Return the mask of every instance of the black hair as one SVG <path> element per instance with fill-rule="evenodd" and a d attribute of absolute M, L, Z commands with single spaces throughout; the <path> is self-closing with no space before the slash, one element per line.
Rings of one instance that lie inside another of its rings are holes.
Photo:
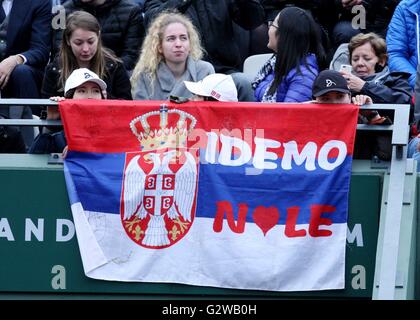
<path fill-rule="evenodd" d="M 65 98 L 68 99 L 72 99 L 76 90 L 76 88 L 75 88 L 68 90 L 65 95 Z"/>
<path fill-rule="evenodd" d="M 74 95 L 75 92 L 77 88 L 72 88 L 74 89 L 69 89 L 65 95 L 64 97 L 67 99 L 73 99 Z M 102 99 L 106 99 L 104 95 L 102 90 L 99 85 L 98 86 L 100 90 Z"/>
<path fill-rule="evenodd" d="M 307 55 L 312 53 L 316 55 L 319 70 L 325 69 L 326 63 L 326 54 L 321 42 L 321 32 L 320 28 L 316 23 L 310 13 L 298 7 L 286 7 L 278 15 L 277 27 L 275 33 L 277 40 L 276 57 L 276 61 L 274 69 L 274 78 L 268 93 L 273 95 L 286 75 L 293 69 L 296 68 L 298 73 L 302 74 L 299 66 L 303 63 L 308 70 L 313 73 L 308 66 L 306 59 Z"/>

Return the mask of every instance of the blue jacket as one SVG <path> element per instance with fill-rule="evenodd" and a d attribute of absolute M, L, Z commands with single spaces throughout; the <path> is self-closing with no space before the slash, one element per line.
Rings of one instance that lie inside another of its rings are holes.
<path fill-rule="evenodd" d="M 420 23 L 419 19 L 420 11 L 420 1 L 416 0 L 402 0 L 396 8 L 388 29 L 386 40 L 389 56 L 389 67 L 391 71 L 408 72 L 410 75 L 409 81 L 411 88 L 414 88 L 416 76 L 416 70 L 419 59 L 419 33 Z"/>
<path fill-rule="evenodd" d="M 296 68 L 292 69 L 282 81 L 277 90 L 276 102 L 304 102 L 312 99 L 312 85 L 318 73 L 318 67 L 315 55 L 312 54 L 307 56 L 306 61 L 310 69 L 309 71 L 303 63 L 300 66 L 301 75 Z M 274 77 L 274 73 L 270 73 L 265 79 L 261 81 L 255 89 L 255 95 L 256 101 L 262 101 L 264 94 L 270 85 Z"/>

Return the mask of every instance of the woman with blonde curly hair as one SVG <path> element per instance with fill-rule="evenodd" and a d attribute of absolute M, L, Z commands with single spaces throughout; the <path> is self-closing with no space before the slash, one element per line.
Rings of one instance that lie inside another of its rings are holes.
<path fill-rule="evenodd" d="M 165 12 L 161 14 L 151 23 L 143 43 L 139 60 L 135 67 L 131 78 L 132 92 L 133 98 L 139 100 L 166 100 L 171 96 L 184 97 L 188 98 L 192 95 L 184 85 L 184 81 L 198 81 L 202 79 L 206 76 L 215 72 L 213 66 L 208 62 L 202 61 L 203 51 L 197 31 L 189 19 L 182 14 L 170 12 Z"/>

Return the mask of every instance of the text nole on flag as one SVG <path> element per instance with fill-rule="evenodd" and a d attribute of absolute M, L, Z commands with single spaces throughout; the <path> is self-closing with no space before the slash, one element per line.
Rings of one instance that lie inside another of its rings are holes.
<path fill-rule="evenodd" d="M 278 291 L 295 291 L 344 289 L 344 275 L 349 186 L 358 107 L 350 105 L 282 104 L 210 102 L 206 101 L 177 104 L 161 101 L 67 100 L 59 103 L 68 144 L 68 152 L 65 162 L 65 177 L 85 274 L 89 277 L 106 280 L 173 283 L 230 288 Z"/>

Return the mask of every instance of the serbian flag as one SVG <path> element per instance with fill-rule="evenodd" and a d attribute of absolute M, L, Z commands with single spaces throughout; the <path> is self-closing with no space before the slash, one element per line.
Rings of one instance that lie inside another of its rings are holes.
<path fill-rule="evenodd" d="M 179 104 L 159 101 L 66 100 L 59 105 L 68 143 L 68 152 L 65 162 L 65 177 L 85 274 L 89 277 L 103 280 L 175 283 L 228 288 L 285 291 L 344 289 L 344 273 L 349 184 L 358 108 L 351 105 L 289 104 L 198 102 Z"/>

